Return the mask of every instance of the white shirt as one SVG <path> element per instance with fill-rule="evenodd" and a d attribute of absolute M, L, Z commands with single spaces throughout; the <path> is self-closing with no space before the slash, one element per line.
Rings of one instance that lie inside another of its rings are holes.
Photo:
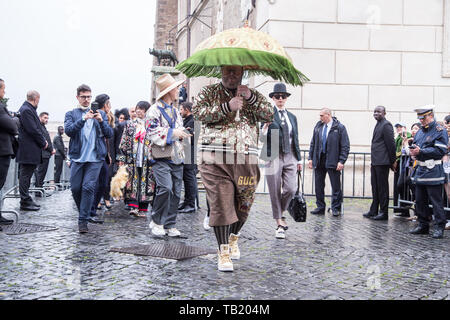
<path fill-rule="evenodd" d="M 279 114 L 281 120 L 281 118 L 282 114 L 279 112 L 283 111 L 284 112 L 284 116 L 289 129 L 289 144 L 292 145 L 292 128 L 293 128 L 288 115 L 287 112 L 286 108 L 282 109 L 281 109 L 276 106 L 275 107 Z"/>

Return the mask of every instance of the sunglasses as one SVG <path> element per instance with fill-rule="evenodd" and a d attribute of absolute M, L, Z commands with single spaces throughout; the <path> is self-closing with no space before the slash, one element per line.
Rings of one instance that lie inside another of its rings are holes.
<path fill-rule="evenodd" d="M 287 95 L 283 94 L 274 94 L 273 97 L 278 100 L 279 99 L 286 99 L 287 97 Z"/>

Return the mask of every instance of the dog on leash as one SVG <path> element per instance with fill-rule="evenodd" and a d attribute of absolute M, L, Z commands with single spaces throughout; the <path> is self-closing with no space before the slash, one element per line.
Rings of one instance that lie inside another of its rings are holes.
<path fill-rule="evenodd" d="M 124 188 L 128 180 L 128 175 L 127 166 L 121 166 L 118 170 L 115 176 L 112 178 L 111 182 L 111 186 L 110 195 L 116 200 L 120 200 L 123 195 L 122 189 Z"/>

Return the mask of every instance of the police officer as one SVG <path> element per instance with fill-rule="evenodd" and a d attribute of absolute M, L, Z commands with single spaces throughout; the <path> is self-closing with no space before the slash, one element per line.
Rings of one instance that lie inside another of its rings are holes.
<path fill-rule="evenodd" d="M 442 191 L 442 186 L 445 182 L 445 178 L 442 160 L 447 151 L 448 137 L 446 130 L 441 125 L 437 124 L 434 118 L 433 109 L 429 106 L 428 108 L 415 110 L 422 126 L 415 136 L 413 143 L 411 147 L 410 154 L 416 158 L 418 166 L 411 180 L 416 186 L 415 197 L 416 195 L 416 208 L 419 224 L 409 233 L 416 234 L 429 234 L 429 223 L 433 213 L 435 220 L 435 227 L 431 237 L 438 239 L 443 237 L 446 220 L 445 212 L 443 208 Z M 429 202 L 431 202 L 433 209 L 429 209 Z"/>

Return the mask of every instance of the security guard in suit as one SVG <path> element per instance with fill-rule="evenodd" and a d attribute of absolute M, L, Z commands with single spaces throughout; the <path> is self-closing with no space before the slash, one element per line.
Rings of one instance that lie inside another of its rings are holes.
<path fill-rule="evenodd" d="M 415 110 L 422 126 L 415 136 L 413 143 L 411 147 L 410 154 L 416 158 L 418 166 L 411 180 L 416 186 L 415 197 L 416 195 L 416 208 L 419 224 L 409 233 L 416 234 L 428 234 L 431 217 L 434 213 L 435 223 L 435 227 L 431 237 L 438 239 L 443 237 L 446 222 L 446 218 L 443 206 L 442 191 L 442 187 L 445 182 L 445 176 L 442 161 L 443 156 L 447 153 L 448 137 L 447 132 L 441 125 L 437 124 L 434 118 L 433 109 L 429 108 Z M 429 209 L 429 202 L 431 202 L 433 209 Z"/>

